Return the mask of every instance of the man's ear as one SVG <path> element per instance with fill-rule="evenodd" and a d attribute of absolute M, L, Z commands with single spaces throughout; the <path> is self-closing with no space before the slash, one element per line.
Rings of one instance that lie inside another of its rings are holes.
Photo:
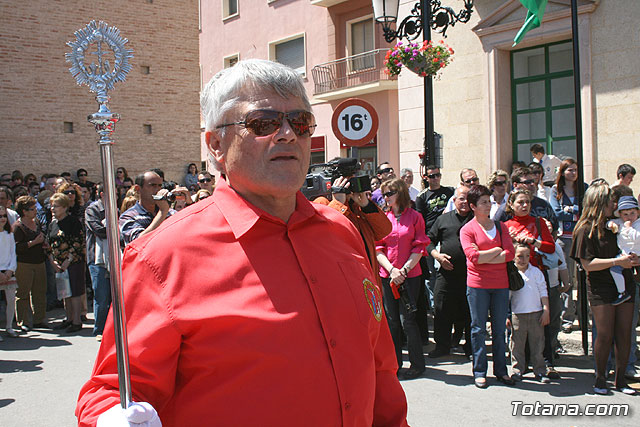
<path fill-rule="evenodd" d="M 221 145 L 222 141 L 220 136 L 218 132 L 212 131 L 206 131 L 205 134 L 205 141 L 208 149 L 213 158 L 220 164 L 224 164 L 224 153 Z"/>

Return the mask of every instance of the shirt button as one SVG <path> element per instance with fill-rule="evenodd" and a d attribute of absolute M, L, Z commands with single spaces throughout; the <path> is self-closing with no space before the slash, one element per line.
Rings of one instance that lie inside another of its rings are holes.
<path fill-rule="evenodd" d="M 316 278 L 313 276 L 310 277 L 310 281 L 312 284 L 316 284 L 317 282 Z"/>
<path fill-rule="evenodd" d="M 344 404 L 346 410 L 349 410 L 351 406 L 352 405 L 348 402 L 346 402 L 345 405 Z"/>
<path fill-rule="evenodd" d="M 337 344 L 335 340 L 333 339 L 331 339 L 330 342 L 330 346 L 333 348 L 335 348 Z"/>

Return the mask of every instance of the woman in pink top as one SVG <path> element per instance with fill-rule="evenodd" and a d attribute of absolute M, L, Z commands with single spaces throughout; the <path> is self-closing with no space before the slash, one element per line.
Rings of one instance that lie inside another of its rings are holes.
<path fill-rule="evenodd" d="M 509 385 L 515 384 L 507 373 L 505 351 L 505 329 L 509 300 L 508 280 L 505 263 L 514 259 L 514 248 L 507 227 L 501 223 L 496 223 L 489 217 L 491 208 L 490 191 L 486 186 L 476 185 L 469 190 L 467 199 L 475 217 L 460 229 L 460 241 L 467 259 L 467 295 L 471 316 L 471 342 L 473 354 L 473 370 L 475 386 L 486 389 L 487 360 L 486 343 L 486 323 L 491 312 L 493 368 L 493 372 L 499 382 Z"/>
<path fill-rule="evenodd" d="M 411 201 L 406 183 L 401 179 L 397 178 L 383 182 L 381 191 L 389 209 L 386 214 L 393 226 L 390 234 L 380 241 L 376 242 L 376 250 L 383 286 L 383 299 L 387 319 L 394 343 L 399 369 L 402 365 L 402 327 L 406 335 L 410 364 L 410 369 L 404 372 L 403 379 L 413 379 L 421 375 L 425 369 L 425 363 L 422 347 L 422 343 L 416 319 L 418 293 L 421 285 L 421 271 L 419 261 L 429 240 L 425 233 L 425 224 L 422 215 L 410 207 Z M 401 325 L 400 314 L 403 313 L 404 323 Z M 397 290 L 396 296 L 391 286 Z"/>

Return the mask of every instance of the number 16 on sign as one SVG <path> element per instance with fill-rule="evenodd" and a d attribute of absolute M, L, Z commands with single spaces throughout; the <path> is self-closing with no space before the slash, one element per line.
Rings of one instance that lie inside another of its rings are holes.
<path fill-rule="evenodd" d="M 335 136 L 343 143 L 350 146 L 364 146 L 372 140 L 377 132 L 378 128 L 378 117 L 376 111 L 371 105 L 364 101 L 356 98 L 351 98 L 338 105 L 334 111 L 332 118 L 332 126 Z"/>

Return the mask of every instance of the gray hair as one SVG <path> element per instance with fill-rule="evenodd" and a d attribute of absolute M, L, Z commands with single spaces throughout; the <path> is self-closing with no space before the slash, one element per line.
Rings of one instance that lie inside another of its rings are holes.
<path fill-rule="evenodd" d="M 411 168 L 402 168 L 401 171 L 400 176 L 403 176 L 409 172 L 412 174 L 413 174 L 413 172 Z"/>
<path fill-rule="evenodd" d="M 224 69 L 214 75 L 202 91 L 200 98 L 202 113 L 204 118 L 206 131 L 213 131 L 221 124 L 227 113 L 235 107 L 244 92 L 267 89 L 272 91 L 284 98 L 297 98 L 301 100 L 307 110 L 311 112 L 311 106 L 300 73 L 282 64 L 266 60 L 256 59 L 248 59 L 240 61 L 232 67 Z M 220 172 L 222 168 L 209 152 L 208 159 Z M 226 128 L 221 128 L 218 133 L 224 138 Z"/>
<path fill-rule="evenodd" d="M 311 110 L 311 106 L 303 84 L 302 78 L 298 72 L 284 65 L 272 61 L 257 59 L 247 59 L 239 62 L 232 67 L 221 70 L 210 80 L 201 93 L 201 106 L 205 122 L 205 130 L 211 131 L 220 124 L 227 112 L 231 110 L 238 101 L 241 94 L 246 91 L 269 89 L 284 98 L 298 98 L 302 100 L 306 109 Z"/>

